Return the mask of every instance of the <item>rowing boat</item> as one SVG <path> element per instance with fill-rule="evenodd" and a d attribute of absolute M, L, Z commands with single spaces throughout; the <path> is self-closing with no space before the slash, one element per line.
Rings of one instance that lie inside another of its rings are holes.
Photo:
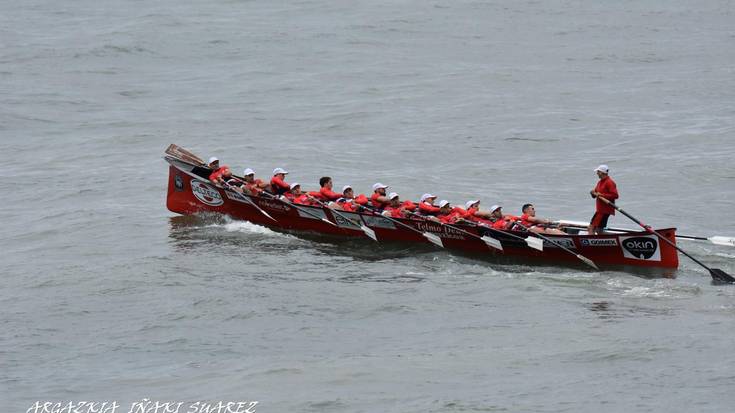
<path fill-rule="evenodd" d="M 431 234 L 440 240 L 439 245 L 451 250 L 482 255 L 492 259 L 512 258 L 521 262 L 549 262 L 571 265 L 577 261 L 575 254 L 586 257 L 603 268 L 631 267 L 654 268 L 677 268 L 679 264 L 677 250 L 650 232 L 607 233 L 598 235 L 582 235 L 571 229 L 567 235 L 547 235 L 542 248 L 533 249 L 525 239 L 534 235 L 524 231 L 499 231 L 479 226 L 460 224 L 450 226 L 419 219 L 393 219 L 369 212 L 337 212 L 325 206 L 296 205 L 273 198 L 247 195 L 215 185 L 207 179 L 209 171 L 198 158 L 169 150 L 164 158 L 170 164 L 166 205 L 170 211 L 185 215 L 214 212 L 282 231 L 315 233 L 348 238 L 367 238 L 365 228 L 371 229 L 378 242 L 432 243 L 424 234 Z M 657 229 L 657 233 L 676 243 L 676 228 Z M 481 238 L 490 236 L 499 241 L 502 248 L 491 248 Z"/>

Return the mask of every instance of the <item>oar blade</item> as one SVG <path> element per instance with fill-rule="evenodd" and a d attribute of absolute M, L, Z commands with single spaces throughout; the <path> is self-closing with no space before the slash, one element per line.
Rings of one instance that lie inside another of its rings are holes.
<path fill-rule="evenodd" d="M 334 227 L 338 226 L 334 223 L 325 218 L 321 218 L 322 221 L 332 226 L 336 226 Z"/>
<path fill-rule="evenodd" d="M 591 267 L 598 271 L 599 271 L 599 269 L 597 265 L 591 260 L 587 258 L 580 254 L 575 255 L 581 260 Z"/>
<path fill-rule="evenodd" d="M 529 247 L 535 249 L 539 251 L 543 251 L 543 242 L 544 241 L 539 238 L 533 236 L 529 236 L 524 239 Z"/>
<path fill-rule="evenodd" d="M 735 247 L 735 238 L 730 237 L 718 236 L 713 236 L 708 238 L 710 242 L 716 245 Z"/>
<path fill-rule="evenodd" d="M 735 278 L 732 276 L 726 273 L 721 269 L 711 268 L 710 273 L 715 283 L 726 284 L 735 283 Z"/>
<path fill-rule="evenodd" d="M 377 242 L 379 240 L 378 239 L 374 231 L 370 228 L 364 225 L 361 225 L 360 227 L 365 234 L 367 236 Z"/>
<path fill-rule="evenodd" d="M 433 234 L 427 232 L 423 232 L 422 234 L 427 240 L 436 245 L 443 248 L 444 247 L 441 238 Z"/>
<path fill-rule="evenodd" d="M 503 251 L 503 248 L 501 242 L 495 238 L 486 235 L 481 237 L 482 240 L 490 247 L 498 250 Z"/>

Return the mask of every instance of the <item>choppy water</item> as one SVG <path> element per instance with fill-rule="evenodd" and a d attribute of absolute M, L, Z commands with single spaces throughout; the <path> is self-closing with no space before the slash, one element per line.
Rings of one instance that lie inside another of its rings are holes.
<path fill-rule="evenodd" d="M 606 162 L 620 187 L 622 207 L 655 226 L 677 225 L 684 234 L 735 235 L 731 209 L 735 200 L 735 7 L 729 1 L 451 1 L 291 2 L 283 1 L 87 1 L 0 1 L 0 147 L 3 153 L 0 252 L 0 399 L 3 411 L 24 412 L 35 400 L 116 400 L 125 405 L 145 397 L 161 400 L 259 400 L 259 412 L 675 411 L 724 412 L 735 403 L 735 288 L 711 285 L 707 273 L 684 258 L 676 279 L 645 279 L 618 272 L 595 273 L 565 268 L 491 264 L 433 249 L 330 242 L 276 233 L 247 223 L 214 217 L 181 218 L 164 209 L 167 166 L 160 157 L 171 141 L 207 156 L 215 154 L 237 169 L 252 167 L 264 175 L 276 165 L 289 168 L 291 180 L 313 184 L 323 174 L 365 190 L 375 181 L 387 182 L 406 198 L 430 191 L 459 203 L 478 195 L 486 206 L 498 202 L 511 212 L 530 200 L 544 216 L 586 220 L 594 208 L 586 192 L 596 183 L 592 168 Z M 735 250 L 687 241 L 680 244 L 706 263 L 735 274 Z M 611 224 L 630 226 L 621 216 Z"/>

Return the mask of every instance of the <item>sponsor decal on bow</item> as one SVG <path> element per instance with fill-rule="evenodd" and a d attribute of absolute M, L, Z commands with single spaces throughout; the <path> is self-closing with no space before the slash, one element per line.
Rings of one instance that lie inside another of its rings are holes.
<path fill-rule="evenodd" d="M 218 206 L 223 204 L 223 199 L 218 190 L 204 182 L 200 181 L 196 179 L 191 179 L 191 188 L 192 192 L 197 199 L 203 203 L 212 206 Z"/>
<path fill-rule="evenodd" d="M 362 215 L 363 220 L 368 227 L 375 227 L 391 229 L 396 229 L 395 224 L 391 221 L 385 218 L 380 216 L 366 215 Z"/>
<path fill-rule="evenodd" d="M 174 181 L 175 191 L 179 192 L 183 191 L 184 187 L 183 180 L 181 176 L 177 173 L 174 178 Z"/>
<path fill-rule="evenodd" d="M 339 227 L 349 228 L 354 229 L 360 229 L 361 222 L 358 214 L 351 213 L 345 212 L 340 212 L 339 214 L 332 212 L 335 221 Z"/>
<path fill-rule="evenodd" d="M 583 247 L 605 247 L 616 246 L 619 244 L 615 238 L 597 239 L 581 238 L 580 242 Z"/>
<path fill-rule="evenodd" d="M 566 248 L 571 249 L 575 249 L 576 247 L 572 238 L 558 237 L 550 237 L 549 239 L 553 240 L 558 244 Z M 557 246 L 549 242 L 544 240 L 543 245 L 544 248 L 558 248 Z"/>
<path fill-rule="evenodd" d="M 300 217 L 310 219 L 328 219 L 324 210 L 322 209 L 312 208 L 304 206 L 303 209 L 299 208 L 297 210 Z M 307 212 L 304 211 L 309 211 Z"/>
<path fill-rule="evenodd" d="M 661 261 L 659 243 L 657 237 L 653 235 L 647 235 L 645 236 L 621 236 L 620 239 L 624 257 L 640 260 Z"/>

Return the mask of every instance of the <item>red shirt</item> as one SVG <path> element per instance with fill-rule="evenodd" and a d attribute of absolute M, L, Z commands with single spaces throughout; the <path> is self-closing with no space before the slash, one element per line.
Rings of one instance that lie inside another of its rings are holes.
<path fill-rule="evenodd" d="M 519 220 L 519 217 L 508 215 L 501 219 L 500 219 L 496 221 L 492 224 L 492 227 L 496 229 L 503 230 L 510 229 L 512 225 L 513 222 Z"/>
<path fill-rule="evenodd" d="M 300 196 L 293 198 L 293 202 L 297 204 L 307 205 L 311 205 L 313 204 L 311 200 L 309 199 L 307 194 L 301 194 Z"/>
<path fill-rule="evenodd" d="M 389 215 L 394 218 L 403 218 L 403 215 L 402 206 L 397 207 L 389 206 L 384 209 L 384 212 L 389 212 Z"/>
<path fill-rule="evenodd" d="M 260 185 L 262 185 L 262 180 L 258 179 L 253 179 L 255 180 L 251 183 L 245 183 L 245 187 L 251 192 L 257 194 L 263 191 L 261 187 L 260 189 Z"/>
<path fill-rule="evenodd" d="M 229 169 L 229 167 L 227 166 L 221 166 L 221 167 L 210 174 L 209 179 L 212 182 L 217 182 L 218 179 L 221 178 L 225 170 Z"/>
<path fill-rule="evenodd" d="M 369 201 L 365 194 L 361 194 L 359 195 L 353 199 L 354 203 L 355 203 L 359 205 L 367 205 L 368 201 Z"/>
<path fill-rule="evenodd" d="M 319 192 L 322 198 L 323 198 L 329 201 L 333 201 L 338 199 L 342 197 L 342 194 L 337 193 L 325 187 L 321 187 Z"/>
<path fill-rule="evenodd" d="M 453 210 L 447 214 L 442 215 L 438 215 L 439 220 L 446 224 L 452 224 L 456 222 L 459 218 L 462 218 L 462 214 L 459 211 Z"/>
<path fill-rule="evenodd" d="M 382 196 L 384 196 L 376 192 L 370 197 L 370 200 L 373 206 L 374 207 L 378 209 L 385 209 L 389 204 L 389 202 L 381 202 L 377 200 L 377 198 Z"/>
<path fill-rule="evenodd" d="M 285 192 L 290 190 L 290 185 L 275 175 L 271 180 L 270 182 L 273 189 L 277 194 L 282 194 Z"/>
<path fill-rule="evenodd" d="M 601 196 L 614 203 L 619 197 L 615 182 L 608 176 L 600 179 L 595 188 L 595 192 L 598 192 Z M 615 208 L 596 198 L 596 212 L 604 214 L 613 215 L 615 214 Z"/>
<path fill-rule="evenodd" d="M 520 220 L 521 221 L 520 224 L 528 228 L 529 228 L 532 226 L 536 225 L 536 224 L 528 220 L 530 215 L 525 213 L 521 215 Z"/>
<path fill-rule="evenodd" d="M 418 207 L 420 212 L 426 215 L 437 215 L 441 209 L 438 207 L 430 204 L 426 202 L 421 202 Z"/>

